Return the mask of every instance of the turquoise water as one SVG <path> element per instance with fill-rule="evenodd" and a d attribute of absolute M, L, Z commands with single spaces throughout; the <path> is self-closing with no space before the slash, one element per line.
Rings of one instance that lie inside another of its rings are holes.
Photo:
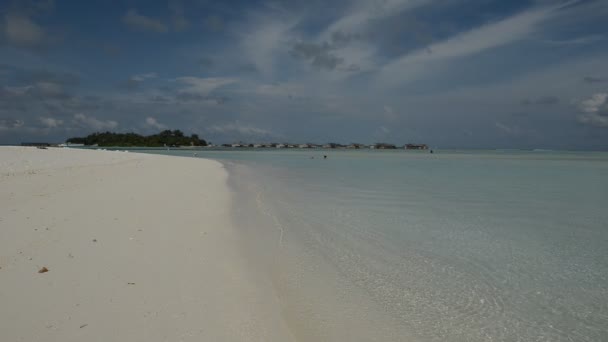
<path fill-rule="evenodd" d="M 608 341 L 608 155 L 599 153 L 518 152 L 456 151 L 431 154 L 399 151 L 234 151 L 197 152 L 199 156 L 221 160 L 230 172 L 230 185 L 235 191 L 235 219 L 254 267 L 267 274 L 283 304 L 282 310 L 295 335 L 305 340 L 416 341 Z M 177 151 L 168 153 L 190 155 L 194 152 Z"/>

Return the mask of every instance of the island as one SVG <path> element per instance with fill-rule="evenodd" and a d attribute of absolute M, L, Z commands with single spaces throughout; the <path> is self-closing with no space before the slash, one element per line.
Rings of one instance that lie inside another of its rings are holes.
<path fill-rule="evenodd" d="M 67 139 L 65 143 L 58 146 L 78 146 L 121 147 L 197 147 L 220 148 L 234 148 L 267 149 L 271 148 L 288 149 L 364 149 L 387 150 L 403 149 L 408 150 L 428 150 L 433 153 L 427 144 L 420 144 L 408 143 L 402 146 L 384 142 L 374 143 L 369 145 L 360 143 L 341 144 L 333 142 L 324 144 L 306 143 L 280 143 L 274 142 L 270 143 L 250 142 L 226 143 L 219 145 L 215 145 L 201 138 L 197 134 L 193 134 L 186 136 L 181 130 L 164 130 L 156 134 L 145 136 L 135 133 L 98 132 L 90 134 L 85 137 L 75 137 Z M 26 146 L 33 146 L 50 145 L 44 143 L 22 143 Z"/>
<path fill-rule="evenodd" d="M 106 147 L 114 146 L 131 147 L 161 147 L 168 146 L 172 147 L 189 146 L 207 146 L 207 142 L 196 134 L 186 136 L 181 130 L 165 130 L 157 134 L 144 136 L 134 133 L 115 133 L 111 132 L 95 133 L 89 135 L 85 137 L 75 137 L 65 140 L 69 144 L 81 144 L 87 146 L 94 146 L 94 145 Z"/>

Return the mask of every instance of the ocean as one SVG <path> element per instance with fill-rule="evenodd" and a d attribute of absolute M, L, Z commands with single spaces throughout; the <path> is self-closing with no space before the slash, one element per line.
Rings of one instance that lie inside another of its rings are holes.
<path fill-rule="evenodd" d="M 608 341 L 608 153 L 532 151 L 438 151 L 434 154 L 410 151 L 329 150 L 189 151 L 156 151 L 154 152 L 220 160 L 229 172 L 229 185 L 233 192 L 235 223 L 252 268 L 266 277 L 280 301 L 286 322 L 297 338 L 310 341 Z"/>

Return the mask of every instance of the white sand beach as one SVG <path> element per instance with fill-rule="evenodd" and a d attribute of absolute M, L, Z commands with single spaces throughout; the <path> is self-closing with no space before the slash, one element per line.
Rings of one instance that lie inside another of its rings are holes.
<path fill-rule="evenodd" d="M 248 269 L 246 260 L 239 251 L 238 240 L 230 215 L 231 194 L 226 184 L 227 174 L 220 163 L 208 160 L 118 152 L 50 148 L 46 150 L 23 147 L 0 147 L 0 341 L 288 341 L 293 340 L 281 316 L 280 305 L 270 286 Z M 38 273 L 45 266 L 49 272 Z"/>

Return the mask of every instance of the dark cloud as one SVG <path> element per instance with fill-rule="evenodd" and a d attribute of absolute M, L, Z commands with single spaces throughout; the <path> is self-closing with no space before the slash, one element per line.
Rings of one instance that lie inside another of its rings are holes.
<path fill-rule="evenodd" d="M 157 87 L 158 90 L 162 92 L 171 93 L 173 90 L 173 88 L 167 85 L 161 85 Z"/>
<path fill-rule="evenodd" d="M 8 15 L 4 16 L 2 24 L 4 30 L 3 35 L 8 44 L 16 47 L 35 50 L 40 49 L 46 46 L 48 42 L 48 37 L 45 29 L 34 21 L 29 16 L 21 14 L 9 13 Z"/>
<path fill-rule="evenodd" d="M 122 17 L 123 23 L 135 30 L 155 32 L 160 33 L 164 33 L 168 32 L 168 28 L 166 24 L 159 20 L 138 13 L 138 11 L 134 9 L 131 9 Z"/>
<path fill-rule="evenodd" d="M 6 1 L 6 6 L 0 5 L 0 45 L 5 44 L 22 49 L 37 52 L 45 51 L 50 47 L 61 40 L 61 37 L 54 34 L 52 28 L 46 26 L 41 24 L 42 20 L 53 12 L 55 8 L 55 2 L 52 0 L 15 0 L 11 2 Z"/>
<path fill-rule="evenodd" d="M 141 84 L 148 80 L 153 79 L 157 77 L 157 74 L 152 72 L 153 73 L 149 73 L 134 75 L 132 76 L 126 80 L 119 83 L 119 87 L 123 89 L 131 90 L 135 90 L 138 89 Z"/>
<path fill-rule="evenodd" d="M 73 97 L 68 93 L 65 90 L 61 85 L 55 83 L 45 82 L 39 82 L 27 90 L 27 94 L 32 97 L 42 100 L 67 100 Z"/>
<path fill-rule="evenodd" d="M 362 37 L 379 47 L 382 51 L 390 56 L 399 56 L 418 49 L 425 48 L 438 38 L 437 36 L 446 36 L 450 30 L 447 23 L 443 22 L 437 23 L 432 23 L 418 19 L 416 16 L 409 14 L 397 14 L 380 19 L 374 19 L 369 31 Z"/>
<path fill-rule="evenodd" d="M 363 35 L 359 33 L 349 33 L 341 31 L 336 31 L 331 34 L 331 37 L 328 42 L 320 43 L 298 42 L 293 45 L 290 54 L 294 57 L 308 61 L 313 66 L 320 69 L 337 70 L 350 72 L 359 71 L 360 67 L 354 64 L 346 65 L 344 59 L 336 55 L 333 51 L 357 41 L 361 41 L 365 39 Z"/>
<path fill-rule="evenodd" d="M 51 13 L 55 8 L 55 0 L 13 0 L 10 5 L 10 10 L 12 11 L 30 15 L 39 15 Z"/>
<path fill-rule="evenodd" d="M 139 88 L 139 85 L 143 82 L 130 78 L 119 83 L 119 88 L 125 89 L 128 90 L 135 90 Z"/>
<path fill-rule="evenodd" d="M 40 117 L 62 119 L 79 112 L 98 110 L 102 105 L 102 100 L 98 98 L 88 97 L 77 97 L 67 91 L 59 84 L 47 82 L 39 82 L 35 84 L 19 87 L 0 87 L 0 117 L 3 112 L 8 113 L 13 113 L 18 112 L 20 117 L 29 122 L 36 122 Z"/>
<path fill-rule="evenodd" d="M 341 31 L 337 31 L 332 33 L 331 38 L 332 44 L 341 46 L 343 45 L 347 45 L 354 41 L 358 41 L 363 39 L 362 35 L 358 33 L 346 33 Z"/>
<path fill-rule="evenodd" d="M 0 101 L 5 101 L 8 99 L 12 98 L 15 94 L 15 92 L 13 91 L 11 91 L 11 89 L 7 87 L 0 87 Z"/>
<path fill-rule="evenodd" d="M 0 116 L 0 131 L 3 130 L 13 129 L 22 127 L 24 125 L 24 121 L 19 119 L 9 118 L 1 118 Z"/>
<path fill-rule="evenodd" d="M 312 99 L 312 97 L 308 96 L 300 96 L 296 94 L 289 93 L 287 96 L 288 99 L 292 101 L 297 101 L 302 102 L 311 101 Z"/>
<path fill-rule="evenodd" d="M 207 29 L 216 32 L 222 31 L 224 29 L 225 23 L 224 25 L 224 21 L 220 16 L 214 15 L 210 15 L 212 16 L 208 16 L 204 21 L 204 24 Z"/>
<path fill-rule="evenodd" d="M 172 12 L 171 17 L 171 22 L 173 26 L 173 31 L 183 31 L 189 28 L 190 24 L 189 20 L 185 17 L 185 13 L 183 3 L 178 0 L 169 0 L 168 5 L 169 10 Z"/>
<path fill-rule="evenodd" d="M 171 18 L 174 30 L 180 32 L 185 30 L 189 28 L 190 24 L 190 23 L 184 16 L 173 14 Z"/>
<path fill-rule="evenodd" d="M 22 87 L 4 87 L 0 88 L 0 100 L 5 104 L 9 101 L 21 101 L 26 102 L 30 101 L 59 100 L 66 100 L 72 97 L 61 85 L 55 83 L 45 82 L 40 82 L 35 84 Z"/>
<path fill-rule="evenodd" d="M 156 96 L 152 96 L 154 97 L 150 98 L 150 101 L 160 103 L 166 103 L 170 101 L 170 99 L 166 97 L 158 95 Z"/>
<path fill-rule="evenodd" d="M 303 42 L 295 43 L 289 53 L 293 56 L 305 60 L 311 63 L 312 66 L 322 69 L 333 70 L 344 63 L 344 59 L 331 53 L 332 47 L 330 44 L 326 43 L 320 44 Z"/>
<path fill-rule="evenodd" d="M 584 77 L 583 80 L 585 83 L 594 84 L 603 83 L 607 83 L 608 81 L 608 79 L 606 78 L 601 78 L 597 77 L 587 76 L 588 77 Z"/>
<path fill-rule="evenodd" d="M 108 56 L 115 57 L 121 54 L 122 53 L 122 49 L 118 46 L 114 44 L 110 43 L 104 43 L 99 45 L 98 44 L 99 49 Z"/>
<path fill-rule="evenodd" d="M 175 100 L 178 102 L 210 102 L 215 104 L 220 105 L 224 104 L 228 99 L 227 97 L 219 96 L 213 96 L 203 95 L 198 93 L 188 92 L 180 92 L 175 95 Z"/>
<path fill-rule="evenodd" d="M 28 103 L 27 101 L 23 101 L 23 97 L 21 93 L 7 87 L 0 87 L 0 110 L 4 110 L 6 111 L 13 112 L 17 111 L 19 112 L 23 112 L 27 111 L 27 107 Z"/>
<path fill-rule="evenodd" d="M 560 102 L 559 98 L 552 96 L 545 96 L 538 98 L 534 99 L 530 99 L 530 98 L 522 100 L 522 105 L 554 105 L 559 103 Z"/>
<path fill-rule="evenodd" d="M 61 111 L 80 112 L 85 111 L 89 112 L 92 111 L 96 111 L 104 108 L 110 110 L 114 109 L 114 104 L 103 99 L 92 96 L 85 96 L 83 97 L 72 97 L 70 100 L 61 102 L 60 112 Z"/>
<path fill-rule="evenodd" d="M 215 65 L 215 62 L 212 58 L 204 56 L 200 58 L 199 58 L 197 62 L 198 65 L 204 68 L 210 68 Z"/>
<path fill-rule="evenodd" d="M 517 111 L 510 114 L 511 117 L 516 118 L 526 118 L 530 116 L 531 114 L 528 112 Z"/>
<path fill-rule="evenodd" d="M 205 96 L 204 96 L 200 94 L 188 92 L 180 92 L 174 96 L 177 101 L 183 102 L 194 101 L 201 101 L 205 99 Z"/>
<path fill-rule="evenodd" d="M 237 72 L 249 73 L 253 73 L 258 72 L 258 71 L 257 67 L 253 64 L 252 63 L 248 63 L 242 65 L 237 68 Z"/>
<path fill-rule="evenodd" d="M 5 131 L 0 136 L 0 142 L 15 142 L 33 139 L 44 134 L 45 140 L 62 141 L 68 136 L 76 135 L 80 132 L 87 134 L 98 129 L 113 129 L 118 127 L 117 120 L 106 118 L 110 116 L 116 116 L 117 110 L 112 102 L 96 96 L 76 96 L 67 92 L 61 85 L 48 82 L 41 82 L 25 86 L 10 86 L 0 87 L 0 130 Z"/>
<path fill-rule="evenodd" d="M 21 69 L 16 72 L 15 79 L 17 82 L 22 83 L 29 84 L 42 82 L 46 82 L 58 84 L 65 86 L 69 86 L 78 85 L 80 82 L 80 76 L 72 73 L 64 72 L 55 72 L 47 70 L 27 70 Z"/>
<path fill-rule="evenodd" d="M 355 72 L 360 71 L 361 67 L 355 64 L 352 64 L 346 67 L 341 69 L 341 70 L 349 72 Z"/>
<path fill-rule="evenodd" d="M 87 102 L 94 103 L 101 103 L 103 100 L 103 98 L 99 96 L 93 95 L 86 95 L 82 97 L 82 100 Z"/>

